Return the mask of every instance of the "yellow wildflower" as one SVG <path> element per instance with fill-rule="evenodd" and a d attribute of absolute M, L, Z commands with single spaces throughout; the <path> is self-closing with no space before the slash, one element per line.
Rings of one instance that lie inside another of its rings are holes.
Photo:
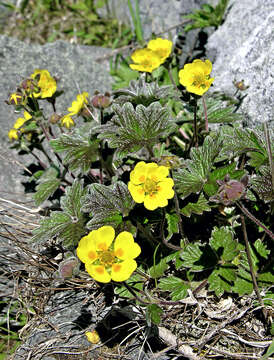
<path fill-rule="evenodd" d="M 13 93 L 12 93 L 9 98 L 9 103 L 13 105 L 17 105 L 22 104 L 25 102 L 23 98 L 23 95 L 17 92 Z"/>
<path fill-rule="evenodd" d="M 170 199 L 174 197 L 174 190 L 171 188 L 175 185 L 173 179 L 167 177 L 169 173 L 169 169 L 165 166 L 160 166 L 155 163 L 146 163 L 142 161 L 136 164 L 134 170 L 130 174 L 130 181 L 128 184 L 128 188 L 135 202 L 140 203 L 144 202 L 144 206 L 149 210 L 154 210 L 160 207 L 164 207 L 168 205 L 167 199 Z"/>
<path fill-rule="evenodd" d="M 68 128 L 68 129 L 74 126 L 75 126 L 75 122 L 74 121 L 71 117 L 70 114 L 66 114 L 68 115 L 63 116 L 60 121 L 61 122 L 61 126 Z"/>
<path fill-rule="evenodd" d="M 18 140 L 19 136 L 19 134 L 24 132 L 24 128 L 22 128 L 23 124 L 27 121 L 33 117 L 26 111 L 24 111 L 24 118 L 22 117 L 18 118 L 15 122 L 12 129 L 9 130 L 8 136 L 10 140 Z"/>
<path fill-rule="evenodd" d="M 131 56 L 131 57 L 134 63 L 129 65 L 131 69 L 136 70 L 143 72 L 148 72 L 150 73 L 161 65 L 161 58 L 155 52 L 150 49 L 146 48 L 142 49 L 138 49 L 136 51 L 135 50 Z"/>
<path fill-rule="evenodd" d="M 39 88 L 39 90 L 32 93 L 34 97 L 46 98 L 54 96 L 52 95 L 57 91 L 57 87 L 55 79 L 50 75 L 49 71 L 46 70 L 36 69 L 32 75 L 30 77 L 37 81 L 37 84 Z"/>
<path fill-rule="evenodd" d="M 68 115 L 74 115 L 79 114 L 82 109 L 84 108 L 85 104 L 88 104 L 88 99 L 89 93 L 88 92 L 84 92 L 82 93 L 77 95 L 77 100 L 73 101 L 71 107 L 68 108 L 69 113 L 71 113 Z"/>
<path fill-rule="evenodd" d="M 124 281 L 128 279 L 137 267 L 137 263 L 134 259 L 140 254 L 141 250 L 138 244 L 134 242 L 132 234 L 126 231 L 121 232 L 115 239 L 115 231 L 113 227 L 109 226 L 104 226 L 96 230 L 91 231 L 88 235 L 82 238 L 79 243 L 76 251 L 78 257 L 85 265 L 86 270 L 92 278 L 99 282 L 106 283 L 110 282 L 111 280 L 118 281 Z"/>
<path fill-rule="evenodd" d="M 152 50 L 153 51 L 160 57 L 161 63 L 164 63 L 171 53 L 172 47 L 172 41 L 165 39 L 159 38 L 155 38 L 157 39 L 150 40 L 148 43 L 147 48 Z"/>
<path fill-rule="evenodd" d="M 210 78 L 210 74 L 212 70 L 212 65 L 211 61 L 207 59 L 207 60 L 203 61 L 199 59 L 195 59 L 191 64 L 186 64 L 183 69 L 179 70 L 179 82 L 184 86 L 185 86 L 187 91 L 193 93 L 197 95 L 203 95 L 209 88 L 214 80 L 214 78 Z"/>
<path fill-rule="evenodd" d="M 89 342 L 93 344 L 96 344 L 100 342 L 100 338 L 98 332 L 95 330 L 91 331 L 87 331 L 85 334 Z"/>

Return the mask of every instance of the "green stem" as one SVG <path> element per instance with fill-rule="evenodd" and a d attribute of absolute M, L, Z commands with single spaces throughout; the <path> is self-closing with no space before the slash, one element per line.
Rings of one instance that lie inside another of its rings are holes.
<path fill-rule="evenodd" d="M 265 314 L 264 304 L 260 294 L 256 278 L 256 275 L 253 266 L 251 254 L 249 246 L 246 228 L 245 219 L 243 214 L 240 215 L 241 219 L 241 222 L 243 234 L 244 239 L 245 243 L 246 254 L 248 259 L 249 267 L 251 274 L 253 285 L 259 302 L 263 309 L 263 314 L 265 317 L 266 319 L 266 312 Z"/>
<path fill-rule="evenodd" d="M 196 149 L 198 146 L 198 142 L 197 125 L 197 100 L 195 97 L 194 102 L 195 100 L 194 105 L 194 116 L 193 123 L 194 131 L 193 136 L 194 142 Z"/>
<path fill-rule="evenodd" d="M 264 133 L 267 147 L 267 151 L 269 160 L 269 164 L 271 173 L 272 185 L 272 189 L 274 192 L 274 166 L 272 154 L 270 139 L 268 126 L 267 123 L 264 123 Z"/>
<path fill-rule="evenodd" d="M 207 108 L 205 100 L 205 98 L 206 97 L 202 96 L 203 107 L 204 111 L 205 123 L 205 131 L 208 132 L 208 121 L 207 112 Z"/>
<path fill-rule="evenodd" d="M 242 203 L 238 202 L 236 202 L 236 204 L 240 209 L 243 213 L 245 215 L 251 220 L 258 226 L 262 228 L 270 237 L 273 241 L 274 239 L 274 234 L 262 223 L 246 209 Z"/>

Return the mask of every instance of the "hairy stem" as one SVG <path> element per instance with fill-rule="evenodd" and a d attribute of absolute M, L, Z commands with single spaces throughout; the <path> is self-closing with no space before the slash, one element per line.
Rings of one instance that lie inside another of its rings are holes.
<path fill-rule="evenodd" d="M 205 123 L 205 131 L 208 132 L 208 121 L 207 112 L 207 108 L 205 100 L 205 98 L 206 97 L 202 96 L 203 107 L 204 111 Z"/>
<path fill-rule="evenodd" d="M 194 112 L 193 125 L 194 131 L 193 136 L 194 142 L 196 149 L 198 146 L 198 142 L 197 125 L 197 99 L 193 100 L 195 101 L 194 106 Z"/>

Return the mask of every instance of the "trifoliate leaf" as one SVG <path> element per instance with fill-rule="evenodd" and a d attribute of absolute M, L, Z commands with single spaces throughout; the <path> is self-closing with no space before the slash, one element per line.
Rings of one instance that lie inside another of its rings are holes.
<path fill-rule="evenodd" d="M 218 190 L 219 186 L 216 181 L 219 180 L 224 180 L 224 178 L 228 173 L 230 177 L 230 179 L 239 180 L 244 176 L 245 172 L 244 170 L 236 170 L 236 162 L 232 162 L 232 163 L 226 166 L 218 168 L 212 171 L 209 176 L 207 183 L 204 185 L 203 189 L 206 193 L 208 196 L 212 196 L 216 194 Z"/>
<path fill-rule="evenodd" d="M 221 266 L 213 271 L 209 277 L 208 276 L 209 290 L 216 292 L 214 293 L 219 297 L 222 296 L 225 291 L 229 292 L 231 289 L 232 283 L 236 278 L 235 269 L 231 268 L 231 264 L 226 266 Z"/>
<path fill-rule="evenodd" d="M 97 229 L 99 224 L 116 226 L 122 221 L 122 217 L 124 217 L 128 215 L 130 211 L 134 206 L 134 201 L 131 196 L 127 187 L 123 182 L 119 181 L 113 185 L 107 186 L 99 184 L 93 184 L 89 186 L 89 192 L 86 196 L 81 210 L 85 212 L 91 212 L 92 219 L 88 222 L 87 227 L 90 229 Z"/>
<path fill-rule="evenodd" d="M 181 209 L 181 213 L 185 216 L 190 217 L 192 214 L 193 213 L 200 215 L 205 211 L 211 211 L 211 207 L 209 206 L 207 201 L 203 194 L 204 193 L 201 193 L 196 203 L 188 203 L 185 207 Z"/>
<path fill-rule="evenodd" d="M 195 244 L 190 244 L 186 246 L 186 248 L 182 251 L 180 255 L 183 261 L 182 266 L 191 268 L 193 270 L 201 270 L 205 267 L 201 264 L 199 264 L 199 261 L 202 256 L 203 252 L 203 251 L 200 249 L 204 247 L 199 243 L 193 243 Z"/>
<path fill-rule="evenodd" d="M 217 98 L 211 97 L 210 96 L 206 102 L 208 123 L 231 123 L 235 121 L 238 121 L 242 119 L 242 115 L 238 113 L 235 112 L 236 107 L 233 105 L 225 103 L 223 100 Z"/>
<path fill-rule="evenodd" d="M 211 235 L 210 242 L 210 246 L 214 249 L 218 256 L 220 258 L 224 261 L 232 261 L 239 253 L 238 245 L 237 241 L 234 240 L 233 232 L 226 227 L 222 227 L 220 228 L 214 227 L 214 228 Z"/>
<path fill-rule="evenodd" d="M 135 105 L 141 104 L 145 106 L 149 106 L 152 103 L 161 99 L 166 99 L 173 93 L 174 93 L 172 85 L 158 87 L 160 86 L 155 82 L 150 83 L 146 83 L 144 74 L 140 76 L 139 80 L 132 80 L 128 88 L 125 88 L 114 91 L 113 95 L 116 96 L 115 103 L 122 105 L 126 103 L 126 102 L 130 102 Z"/>
<path fill-rule="evenodd" d="M 167 226 L 168 234 L 166 238 L 167 241 L 170 240 L 174 233 L 179 233 L 178 222 L 179 224 L 179 219 L 176 213 L 171 214 L 167 213 L 166 214 L 165 216 L 167 221 Z"/>
<path fill-rule="evenodd" d="M 151 304 L 147 306 L 146 315 L 146 319 L 149 326 L 152 324 L 150 323 L 156 324 L 154 325 L 159 325 L 161 321 L 161 316 L 163 312 L 163 310 L 156 304 Z"/>
<path fill-rule="evenodd" d="M 174 177 L 175 185 L 179 194 L 184 198 L 190 194 L 199 192 L 207 181 L 215 160 L 219 153 L 221 148 L 222 144 L 220 137 L 214 139 L 208 135 L 204 140 L 204 144 L 198 148 L 191 148 L 190 159 L 185 161 L 185 167 L 174 172 Z"/>
<path fill-rule="evenodd" d="M 115 114 L 110 122 L 97 128 L 96 131 L 100 132 L 98 138 L 107 140 L 111 148 L 117 148 L 122 152 L 134 152 L 139 150 L 143 147 L 147 146 L 151 147 L 158 142 L 160 137 L 166 137 L 171 132 L 175 130 L 176 126 L 172 121 L 168 109 L 162 106 L 159 102 L 155 102 L 146 107 L 142 105 L 137 105 L 136 110 L 131 103 L 127 102 L 122 107 L 116 104 L 112 106 L 112 108 Z"/>
<path fill-rule="evenodd" d="M 34 194 L 34 198 L 36 205 L 39 205 L 50 197 L 59 187 L 61 183 L 61 180 L 57 178 L 58 174 L 58 170 L 52 167 L 45 171 L 39 179 L 39 183 L 36 188 L 36 193 Z"/>
<path fill-rule="evenodd" d="M 80 128 L 76 128 L 71 134 L 63 134 L 58 138 L 50 141 L 50 144 L 54 151 L 58 153 L 65 153 L 65 156 L 63 160 L 64 164 L 67 164 L 70 170 L 73 171 L 78 169 L 85 173 L 90 170 L 91 163 L 97 159 L 99 139 L 95 139 L 91 140 L 90 129 L 90 123 L 89 126 L 84 125 L 84 126 Z"/>
<path fill-rule="evenodd" d="M 273 201 L 274 199 L 274 191 L 272 183 L 272 178 L 271 171 L 269 166 L 261 166 L 257 174 L 253 177 L 252 177 L 250 182 L 252 187 L 259 196 L 261 198 L 265 201 Z"/>

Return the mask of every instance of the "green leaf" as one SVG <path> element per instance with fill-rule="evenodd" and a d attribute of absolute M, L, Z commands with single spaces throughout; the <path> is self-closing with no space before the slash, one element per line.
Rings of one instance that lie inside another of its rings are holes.
<path fill-rule="evenodd" d="M 210 291 L 214 291 L 217 297 L 218 297 L 222 296 L 225 291 L 229 292 L 231 289 L 232 283 L 236 278 L 235 269 L 231 268 L 232 267 L 228 265 L 226 266 L 221 266 L 217 269 L 214 270 L 208 278 L 209 288 Z"/>
<path fill-rule="evenodd" d="M 257 278 L 259 282 L 263 283 L 267 283 L 270 286 L 272 286 L 274 282 L 274 275 L 272 270 L 272 272 L 268 271 L 270 272 L 266 272 L 259 274 Z M 262 285 L 265 286 L 265 284 Z"/>
<path fill-rule="evenodd" d="M 267 360 L 270 356 L 274 354 L 274 339 L 268 348 L 267 351 L 264 356 L 263 356 L 258 360 Z"/>
<path fill-rule="evenodd" d="M 166 212 L 165 217 L 167 221 L 167 226 L 168 234 L 166 238 L 167 241 L 170 240 L 174 233 L 179 233 L 178 222 L 179 224 L 179 219 L 176 213 L 171 214 L 167 213 Z"/>
<path fill-rule="evenodd" d="M 274 190 L 272 184 L 272 178 L 271 171 L 269 166 L 261 166 L 257 174 L 253 177 L 251 179 L 250 183 L 253 189 L 258 195 L 261 198 L 265 201 L 273 201 L 274 199 Z"/>
<path fill-rule="evenodd" d="M 134 201 L 131 196 L 127 187 L 123 182 L 119 181 L 113 185 L 107 186 L 99 184 L 93 184 L 89 186 L 89 194 L 87 194 L 84 200 L 83 205 L 81 210 L 85 212 L 90 212 L 93 218 L 88 222 L 87 227 L 90 229 L 97 229 L 99 224 L 111 225 L 116 227 L 122 221 L 122 217 L 124 217 L 128 215 L 130 211 L 134 206 Z"/>
<path fill-rule="evenodd" d="M 151 322 L 152 323 L 156 325 L 159 325 L 161 321 L 161 316 L 163 312 L 163 311 L 159 306 L 155 304 L 152 304 L 147 306 L 146 315 L 146 319 L 150 327 Z"/>
<path fill-rule="evenodd" d="M 162 290 L 167 291 L 171 293 L 171 297 L 173 301 L 181 300 L 187 296 L 187 290 L 189 287 L 189 285 L 184 283 L 181 279 L 174 276 L 170 276 L 165 278 L 160 279 L 158 287 Z"/>
<path fill-rule="evenodd" d="M 219 228 L 215 227 L 214 228 L 211 235 L 210 241 L 210 245 L 215 251 L 218 255 L 218 257 L 222 259 L 224 261 L 232 261 L 239 253 L 238 245 L 237 241 L 234 240 L 233 232 L 227 227 L 223 227 Z"/>
<path fill-rule="evenodd" d="M 159 87 L 157 82 L 150 83 L 146 83 L 144 74 L 140 76 L 139 80 L 132 80 L 128 88 L 119 89 L 114 92 L 114 96 L 118 96 L 117 97 L 114 102 L 120 105 L 124 105 L 126 102 L 130 102 L 135 105 L 141 104 L 145 106 L 149 106 L 152 103 L 161 99 L 166 99 L 171 96 L 174 96 L 174 92 L 171 85 L 163 86 Z"/>
<path fill-rule="evenodd" d="M 167 270 L 168 266 L 166 259 L 164 258 L 165 259 L 161 259 L 159 263 L 150 267 L 149 271 L 149 275 L 154 279 L 158 278 L 163 276 L 164 272 Z"/>
<path fill-rule="evenodd" d="M 70 170 L 73 171 L 79 169 L 83 173 L 87 173 L 90 169 L 91 163 L 97 159 L 98 155 L 98 148 L 99 140 L 94 138 L 95 139 L 91 140 L 90 128 L 90 124 L 86 124 L 80 128 L 76 128 L 71 134 L 63 134 L 58 138 L 50 141 L 50 144 L 54 151 L 60 153 L 65 153 L 65 156 L 63 160 L 64 164 L 67 164 Z"/>
<path fill-rule="evenodd" d="M 210 97 L 206 100 L 208 122 L 211 123 L 233 123 L 231 122 L 242 120 L 242 115 L 235 112 L 236 107 L 233 105 L 226 103 L 222 100 L 218 98 Z"/>
<path fill-rule="evenodd" d="M 224 180 L 225 175 L 229 174 L 230 178 L 230 179 L 239 180 L 244 176 L 245 172 L 244 170 L 236 170 L 236 162 L 232 162 L 232 163 L 226 166 L 218 168 L 212 171 L 209 176 L 207 183 L 204 185 L 203 189 L 206 193 L 208 196 L 212 196 L 216 194 L 219 188 L 219 186 L 216 181 L 219 180 Z"/>
<path fill-rule="evenodd" d="M 185 168 L 179 169 L 175 172 L 174 170 L 174 177 L 175 185 L 182 198 L 186 197 L 190 194 L 199 192 L 207 181 L 210 173 L 212 169 L 215 159 L 219 154 L 222 144 L 220 137 L 214 138 L 207 136 L 204 141 L 204 143 L 200 148 L 191 148 L 190 159 L 185 161 Z"/>
<path fill-rule="evenodd" d="M 203 253 L 204 252 L 200 249 L 203 248 L 202 244 L 197 242 L 197 243 L 192 244 L 188 244 L 185 249 L 181 252 L 180 256 L 183 261 L 182 266 L 191 268 L 191 269 L 195 271 L 204 269 L 204 268 L 203 264 L 198 264 L 198 265 L 194 263 L 199 263 L 200 258 L 201 259 Z"/>
<path fill-rule="evenodd" d="M 61 183 L 61 180 L 57 178 L 58 174 L 58 172 L 55 168 L 51 167 L 45 171 L 39 179 L 39 185 L 37 185 L 36 189 L 36 193 L 34 194 L 34 198 L 36 205 L 39 205 L 49 198 L 59 187 Z"/>
<path fill-rule="evenodd" d="M 192 214 L 193 213 L 200 215 L 205 211 L 210 211 L 211 209 L 206 199 L 203 194 L 204 193 L 201 193 L 196 203 L 188 203 L 185 207 L 181 209 L 181 213 L 185 216 L 190 217 Z"/>
<path fill-rule="evenodd" d="M 115 114 L 111 120 L 105 125 L 99 126 L 96 130 L 101 133 L 97 137 L 107 140 L 111 148 L 117 148 L 122 152 L 135 152 L 146 146 L 152 146 L 159 141 L 160 137 L 166 137 L 171 132 L 175 130 L 176 126 L 171 119 L 168 108 L 162 106 L 159 102 L 155 102 L 146 107 L 142 105 L 137 105 L 135 110 L 131 103 L 127 102 L 121 107 L 115 104 L 112 108 Z"/>
<path fill-rule="evenodd" d="M 262 241 L 261 239 L 257 239 L 254 244 L 254 246 L 260 256 L 266 259 L 268 259 L 268 255 L 270 254 L 270 250 L 268 250 L 266 246 Z"/>
<path fill-rule="evenodd" d="M 129 286 L 133 288 L 133 290 L 137 290 L 136 292 L 138 293 L 138 290 L 141 290 L 143 289 L 144 281 L 142 277 L 138 274 L 133 274 L 126 282 Z M 116 286 L 114 290 L 115 294 L 119 295 L 120 296 L 130 298 L 134 298 L 134 297 L 131 292 L 129 292 L 127 288 L 125 286 L 119 285 L 120 286 Z"/>
<path fill-rule="evenodd" d="M 74 180 L 74 182 L 72 186 L 66 187 L 65 194 L 61 199 L 61 208 L 75 221 L 77 221 L 82 217 L 81 208 L 83 200 L 87 193 L 87 188 L 83 189 L 83 187 L 82 182 L 78 181 L 79 180 Z"/>
<path fill-rule="evenodd" d="M 243 278 L 239 277 L 239 275 L 238 274 L 237 278 L 234 283 L 234 286 L 232 287 L 232 291 L 238 294 L 240 295 L 238 296 L 242 296 L 246 294 L 251 294 L 253 290 L 253 286 L 251 278 L 250 279 L 250 280 Z"/>

